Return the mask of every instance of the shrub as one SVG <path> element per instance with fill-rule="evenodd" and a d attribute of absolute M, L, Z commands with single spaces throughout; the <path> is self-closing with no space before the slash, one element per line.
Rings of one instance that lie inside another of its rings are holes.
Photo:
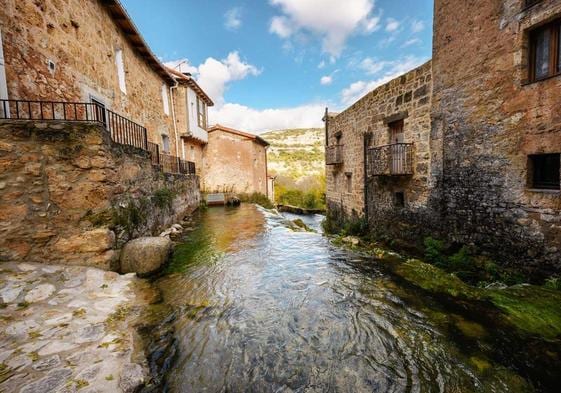
<path fill-rule="evenodd" d="M 561 290 L 561 278 L 559 277 L 549 277 L 545 282 L 544 286 L 549 289 L 557 290 Z"/>
<path fill-rule="evenodd" d="M 254 203 L 259 205 L 267 209 L 271 209 L 274 208 L 274 205 L 267 196 L 261 193 L 255 192 L 254 193 L 248 194 L 239 194 L 238 197 L 242 202 L 249 203 Z"/>
<path fill-rule="evenodd" d="M 357 236 L 364 236 L 368 234 L 368 223 L 365 217 L 356 218 L 358 217 L 353 217 L 346 222 L 343 228 L 342 235 Z"/>
<path fill-rule="evenodd" d="M 155 205 L 160 209 L 168 211 L 172 209 L 173 200 L 175 196 L 174 192 L 167 188 L 158 189 L 154 194 L 152 198 Z"/>
<path fill-rule="evenodd" d="M 428 262 L 442 268 L 446 268 L 448 264 L 445 256 L 444 255 L 445 245 L 443 241 L 435 239 L 431 237 L 427 237 L 424 239 L 425 253 L 425 258 Z"/>

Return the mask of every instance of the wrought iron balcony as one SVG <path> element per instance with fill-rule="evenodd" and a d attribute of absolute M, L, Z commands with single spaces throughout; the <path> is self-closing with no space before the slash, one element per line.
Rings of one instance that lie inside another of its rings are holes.
<path fill-rule="evenodd" d="M 343 162 L 343 149 L 344 145 L 333 145 L 331 146 L 327 146 L 326 149 L 326 165 L 335 165 L 342 164 Z"/>
<path fill-rule="evenodd" d="M 413 143 L 396 143 L 394 144 L 370 148 L 369 147 L 367 154 L 367 171 L 368 177 L 379 176 L 404 176 L 413 174 Z"/>

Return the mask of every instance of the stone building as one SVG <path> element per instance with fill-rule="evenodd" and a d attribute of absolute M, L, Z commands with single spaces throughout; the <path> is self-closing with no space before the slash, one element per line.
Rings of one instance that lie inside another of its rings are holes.
<path fill-rule="evenodd" d="M 560 183 L 561 141 L 561 2 L 553 0 L 498 0 L 479 2 L 456 0 L 435 0 L 433 65 L 434 79 L 433 114 L 433 134 L 442 138 L 443 154 L 442 175 L 442 191 L 444 223 L 452 241 L 474 244 L 497 255 L 501 260 L 547 274 L 561 270 L 561 190 Z"/>
<path fill-rule="evenodd" d="M 190 162 L 194 162 L 197 175 L 202 176 L 202 170 L 204 167 L 204 150 L 209 141 L 208 134 L 209 119 L 208 116 L 208 108 L 214 105 L 212 100 L 188 73 L 183 73 L 169 68 L 169 70 L 179 83 L 174 107 L 179 137 L 181 141 L 180 146 L 180 153 L 182 158 Z"/>
<path fill-rule="evenodd" d="M 179 156 L 180 145 L 173 119 L 172 103 L 177 92 L 175 79 L 153 54 L 118 0 L 100 1 L 67 0 L 63 5 L 58 0 L 6 0 L 0 9 L 0 31 L 3 47 L 5 76 L 0 76 L 0 92 L 4 90 L 4 99 L 57 101 L 66 102 L 95 102 L 147 128 L 149 141 L 159 145 L 160 151 Z"/>
<path fill-rule="evenodd" d="M 203 132 L 189 127 L 188 96 L 194 91 L 204 102 L 203 114 L 206 120 L 206 106 L 213 103 L 189 77 L 172 73 L 153 55 L 118 0 L 40 0 L 6 0 L 0 9 L 0 200 L 0 260 L 90 265 L 113 270 L 119 270 L 119 253 L 123 244 L 134 237 L 159 234 L 164 227 L 178 221 L 198 207 L 200 200 L 199 181 L 192 163 L 184 160 L 184 140 L 190 141 L 191 133 Z"/>
<path fill-rule="evenodd" d="M 435 0 L 433 61 L 378 88 L 340 114 L 326 116 L 327 152 L 328 205 L 332 214 L 342 220 L 352 216 L 367 217 L 372 231 L 411 241 L 418 241 L 428 234 L 447 239 L 450 243 L 471 245 L 494 256 L 498 261 L 541 276 L 561 271 L 561 94 L 561 2 L 551 0 L 491 0 L 483 2 L 456 0 Z"/>
<path fill-rule="evenodd" d="M 202 180 L 202 190 L 208 192 L 260 193 L 264 195 L 269 195 L 272 182 L 270 182 L 267 169 L 267 149 L 270 144 L 260 137 L 252 134 L 219 125 L 215 125 L 209 129 L 209 142 L 205 151 L 204 176 Z"/>
<path fill-rule="evenodd" d="M 384 228 L 384 232 L 392 231 L 399 232 L 420 220 L 429 222 L 435 218 L 430 206 L 430 194 L 436 183 L 431 170 L 431 158 L 430 123 L 432 82 L 431 61 L 377 88 L 338 115 L 327 115 L 327 202 L 331 213 L 341 217 L 366 216 L 372 228 Z"/>

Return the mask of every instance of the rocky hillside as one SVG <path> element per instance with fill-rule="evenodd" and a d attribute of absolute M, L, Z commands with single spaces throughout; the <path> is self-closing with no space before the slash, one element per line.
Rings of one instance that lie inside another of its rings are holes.
<path fill-rule="evenodd" d="M 271 174 L 275 174 L 291 178 L 295 180 L 309 176 L 322 175 L 324 171 L 324 131 L 321 127 L 316 129 L 293 129 L 272 131 L 259 135 L 271 144 L 269 151 L 268 160 L 269 170 Z"/>

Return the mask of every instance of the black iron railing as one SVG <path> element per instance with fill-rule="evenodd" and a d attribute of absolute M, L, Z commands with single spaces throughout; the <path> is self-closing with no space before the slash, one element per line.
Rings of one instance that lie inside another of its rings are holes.
<path fill-rule="evenodd" d="M 327 146 L 326 149 L 326 165 L 333 165 L 342 164 L 343 162 L 343 151 L 344 145 L 333 145 L 331 146 Z"/>
<path fill-rule="evenodd" d="M 146 128 L 96 103 L 72 102 L 38 101 L 28 100 L 0 100 L 0 119 L 29 120 L 52 121 L 93 122 L 101 123 L 110 133 L 113 140 L 120 144 L 136 147 L 144 150 L 148 150 L 147 143 L 147 133 Z"/>
<path fill-rule="evenodd" d="M 177 157 L 167 154 L 161 154 L 158 144 L 149 142 L 146 128 L 112 111 L 97 103 L 50 101 L 24 100 L 12 100 L 0 99 L 0 119 L 23 120 L 54 121 L 89 122 L 101 123 L 110 134 L 113 141 L 119 144 L 131 146 L 150 152 L 151 163 L 165 172 L 170 173 L 195 174 L 195 163 L 182 160 Z"/>
<path fill-rule="evenodd" d="M 186 174 L 195 174 L 196 170 L 194 162 L 187 161 L 180 159 L 179 160 L 179 173 Z"/>
<path fill-rule="evenodd" d="M 394 144 L 370 148 L 367 150 L 367 173 L 369 177 L 376 176 L 388 176 L 411 175 L 413 174 L 413 143 L 396 143 Z"/>

